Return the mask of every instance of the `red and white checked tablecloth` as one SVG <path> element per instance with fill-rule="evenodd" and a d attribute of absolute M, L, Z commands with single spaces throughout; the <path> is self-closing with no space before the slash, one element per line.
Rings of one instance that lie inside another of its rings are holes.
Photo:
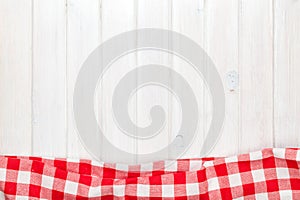
<path fill-rule="evenodd" d="M 86 160 L 55 159 L 28 157 L 0 156 L 0 198 L 5 199 L 125 199 L 194 199 L 276 199 L 300 199 L 300 149 L 265 149 L 261 151 L 225 158 L 185 159 L 175 161 L 163 161 L 135 166 L 130 166 L 118 164 L 106 164 L 94 161 Z"/>

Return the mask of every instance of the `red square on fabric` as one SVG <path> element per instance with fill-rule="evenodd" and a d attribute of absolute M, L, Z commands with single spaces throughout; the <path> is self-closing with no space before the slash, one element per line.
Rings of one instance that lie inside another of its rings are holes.
<path fill-rule="evenodd" d="M 139 172 L 128 172 L 127 177 L 129 178 L 133 177 L 137 177 L 141 175 L 140 174 Z"/>
<path fill-rule="evenodd" d="M 111 168 L 104 167 L 103 170 L 103 177 L 106 178 L 115 178 L 116 176 L 116 170 Z"/>
<path fill-rule="evenodd" d="M 300 190 L 300 179 L 298 178 L 299 179 L 294 179 L 294 178 L 290 180 L 291 184 L 291 189 L 294 190 Z"/>
<path fill-rule="evenodd" d="M 241 172 L 246 172 L 251 171 L 251 162 L 249 161 L 242 161 L 238 162 L 239 173 L 240 172 L 243 173 Z"/>
<path fill-rule="evenodd" d="M 138 197 L 130 195 L 125 195 L 124 198 L 126 200 L 132 200 L 130 199 L 134 200 L 138 200 Z M 114 199 L 112 196 L 111 198 L 111 199 L 108 198 L 108 200 L 115 200 Z"/>
<path fill-rule="evenodd" d="M 135 177 L 131 177 L 133 178 L 127 178 L 126 180 L 126 184 L 137 184 L 138 183 L 138 179 Z"/>
<path fill-rule="evenodd" d="M 232 199 L 232 195 L 231 190 L 230 188 L 221 188 L 220 192 L 221 191 L 222 200 L 223 199 Z"/>
<path fill-rule="evenodd" d="M 31 171 L 36 173 L 41 174 L 43 173 L 44 164 L 40 162 L 34 161 L 33 162 L 31 167 Z"/>
<path fill-rule="evenodd" d="M 267 188 L 267 192 L 271 192 L 278 191 L 279 190 L 278 181 L 276 180 L 267 180 L 266 182 Z"/>
<path fill-rule="evenodd" d="M 200 194 L 200 199 L 203 200 L 201 199 L 205 200 L 209 200 L 209 194 L 207 193 L 203 193 L 205 194 Z"/>
<path fill-rule="evenodd" d="M 245 196 L 255 194 L 255 187 L 254 183 L 250 183 L 252 184 L 246 184 L 242 185 L 243 189 L 243 193 L 244 191 L 243 195 Z"/>
<path fill-rule="evenodd" d="M 174 176 L 174 184 L 186 184 L 186 177 L 185 173 L 175 173 Z"/>
<path fill-rule="evenodd" d="M 43 159 L 40 157 L 29 157 L 30 161 L 31 160 L 42 162 Z"/>
<path fill-rule="evenodd" d="M 271 168 L 275 168 L 276 167 L 275 162 L 275 158 L 273 157 L 268 157 L 270 158 L 263 159 L 263 167 L 264 169 Z"/>
<path fill-rule="evenodd" d="M 288 160 L 286 161 L 288 168 L 299 169 L 298 163 L 296 161 L 290 160 Z"/>
<path fill-rule="evenodd" d="M 158 170 L 159 171 L 154 171 L 152 172 L 152 176 L 158 176 L 164 174 L 164 171 Z"/>
<path fill-rule="evenodd" d="M 64 193 L 59 191 L 53 190 L 52 193 L 52 199 L 64 199 Z"/>
<path fill-rule="evenodd" d="M 101 184 L 101 185 L 105 186 L 106 185 L 113 185 L 114 179 L 102 179 Z"/>
<path fill-rule="evenodd" d="M 161 185 L 162 183 L 161 176 L 153 176 L 149 178 L 150 185 Z"/>
<path fill-rule="evenodd" d="M 56 169 L 54 177 L 57 178 L 61 179 L 66 180 L 67 176 L 67 171 L 62 170 L 60 169 Z"/>
<path fill-rule="evenodd" d="M 13 182 L 6 182 L 5 185 L 4 189 L 4 193 L 7 194 L 16 195 L 17 183 Z"/>
<path fill-rule="evenodd" d="M 217 176 L 221 177 L 219 176 L 227 176 L 228 175 L 227 168 L 226 164 L 225 163 L 223 164 L 217 165 L 216 164 L 215 169 Z"/>
<path fill-rule="evenodd" d="M 203 182 L 207 180 L 206 173 L 206 169 L 202 170 L 201 170 L 197 172 L 198 182 Z"/>
<path fill-rule="evenodd" d="M 79 182 L 80 183 L 84 184 L 88 186 L 91 185 L 92 177 L 90 176 L 84 175 L 80 175 Z"/>
<path fill-rule="evenodd" d="M 18 159 L 8 159 L 7 165 L 7 169 L 18 170 L 19 170 L 20 162 L 20 160 Z"/>
<path fill-rule="evenodd" d="M 91 175 L 91 165 L 87 163 L 80 163 L 79 168 L 79 173 L 82 174 Z"/>
<path fill-rule="evenodd" d="M 34 185 L 30 184 L 29 189 L 29 195 L 30 197 L 34 197 L 39 198 L 40 197 L 41 187 L 41 186 Z"/>
<path fill-rule="evenodd" d="M 66 170 L 67 168 L 67 162 L 63 160 L 54 160 L 54 166 L 61 169 Z"/>

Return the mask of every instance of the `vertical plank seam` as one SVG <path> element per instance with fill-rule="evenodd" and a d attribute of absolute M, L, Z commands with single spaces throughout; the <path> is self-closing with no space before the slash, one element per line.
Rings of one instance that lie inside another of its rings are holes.
<path fill-rule="evenodd" d="M 171 95 L 169 91 L 168 93 L 168 132 L 167 130 L 168 138 L 168 142 L 169 144 L 172 140 L 172 134 L 173 126 L 172 122 L 173 116 L 172 118 L 173 110 L 172 93 Z M 168 31 L 173 31 L 173 0 L 169 0 L 168 3 Z M 169 52 L 168 57 L 168 63 L 170 66 L 168 67 L 172 68 L 173 66 L 173 56 L 172 52 L 171 55 Z M 168 39 L 168 43 L 169 49 L 172 48 L 173 48 L 173 38 L 169 38 L 170 36 L 169 34 Z M 169 86 L 172 90 L 173 83 L 172 82 L 172 75 L 170 72 L 168 76 L 169 82 Z M 168 151 L 168 157 L 170 160 L 170 153 L 172 153 Z M 172 46 L 170 48 L 170 42 Z"/>
<path fill-rule="evenodd" d="M 138 29 L 138 19 L 139 13 L 138 15 L 139 7 L 138 0 L 134 0 L 134 11 L 135 29 Z M 135 108 L 136 106 L 135 112 L 135 116 L 136 126 L 135 135 L 138 136 L 137 125 L 138 127 L 138 95 L 136 95 L 136 103 Z M 134 143 L 135 145 L 135 151 L 136 155 L 134 159 L 135 159 L 136 163 L 138 163 L 138 151 L 139 153 L 138 146 L 138 139 L 136 139 Z M 138 51 L 136 51 L 135 56 L 135 62 L 137 68 L 138 66 Z M 136 30 L 136 46 L 137 48 L 138 40 L 138 35 Z M 137 76 L 135 85 L 139 84 L 138 83 L 138 73 L 136 73 L 136 77 Z"/>
<path fill-rule="evenodd" d="M 241 109 L 242 97 L 241 99 L 242 93 L 242 76 L 239 81 L 240 83 L 240 88 L 238 98 L 238 152 L 242 151 L 241 150 L 241 146 L 240 148 L 242 136 L 242 119 L 241 121 L 242 115 Z M 237 41 L 238 45 L 237 44 L 238 52 L 238 66 L 237 66 L 239 74 L 241 75 L 242 73 L 241 74 L 242 69 L 240 65 L 241 65 L 240 60 L 240 43 L 241 29 L 240 31 L 241 25 L 241 18 L 243 10 L 242 9 L 242 0 L 238 0 L 238 37 Z"/>
<path fill-rule="evenodd" d="M 203 80 L 202 91 L 203 91 L 202 104 L 203 119 L 202 136 L 202 141 L 205 141 L 205 138 L 208 137 L 207 132 L 207 121 L 208 123 L 207 117 L 206 96 L 207 94 L 205 80 Z M 203 5 L 203 25 L 202 33 L 203 47 L 204 51 L 208 53 L 208 36 L 207 38 L 208 24 L 207 19 L 208 19 L 207 15 L 208 11 L 208 4 L 206 0 L 204 0 Z M 203 76 L 205 77 L 207 74 L 207 60 L 205 59 L 204 73 Z M 199 149 L 199 156 L 202 150 L 203 149 Z M 204 146 L 204 142 L 202 146 L 201 148 L 205 147 Z"/>
<path fill-rule="evenodd" d="M 273 138 L 272 145 L 274 148 L 276 143 L 275 124 L 275 0 L 270 1 L 272 2 L 272 86 L 272 107 L 272 136 Z"/>
<path fill-rule="evenodd" d="M 103 41 L 103 35 L 102 30 L 103 32 L 102 27 L 103 27 L 102 8 L 103 10 L 102 5 L 102 0 L 100 0 L 98 1 L 99 5 L 98 10 L 99 14 L 98 18 L 99 16 L 99 36 L 98 34 L 100 44 L 104 43 L 103 42 L 102 39 Z M 101 105 L 100 103 L 101 106 L 103 101 L 104 101 L 104 97 L 103 92 L 104 92 L 103 88 L 103 84 L 101 82 L 101 90 L 99 99 L 100 97 L 101 101 Z M 103 122 L 103 113 L 101 108 L 101 111 L 98 106 L 98 113 L 99 111 L 100 110 L 100 114 L 97 115 L 102 117 L 101 118 L 100 120 L 98 119 L 101 123 L 103 127 L 104 120 Z M 104 137 L 102 133 L 101 136 L 101 142 L 100 142 L 102 147 L 103 147 L 103 140 L 102 138 Z M 100 127 L 99 127 L 100 129 L 102 128 Z M 102 148 L 100 149 L 103 150 Z"/>
<path fill-rule="evenodd" d="M 66 137 L 65 146 L 66 150 L 65 153 L 67 158 L 69 154 L 68 146 L 69 142 L 68 140 L 69 126 L 68 119 L 69 121 L 69 115 L 68 117 L 69 112 L 68 112 L 69 110 L 68 105 L 69 107 L 68 93 L 69 95 L 68 80 L 69 76 L 68 75 L 68 27 L 68 13 L 69 15 L 68 8 L 69 10 L 68 4 L 68 0 L 65 0 L 65 139 Z"/>
<path fill-rule="evenodd" d="M 30 87 L 31 95 L 30 93 L 31 98 L 30 103 L 31 101 L 31 112 L 30 117 L 31 115 L 30 123 L 31 127 L 30 134 L 30 142 L 31 140 L 30 149 L 30 154 L 32 155 L 34 151 L 34 136 L 33 138 L 34 133 L 33 129 L 34 123 L 33 124 L 35 116 L 34 115 L 34 91 L 33 86 L 34 82 L 33 78 L 34 74 L 34 37 L 34 0 L 31 0 L 31 73 L 30 71 L 31 77 L 30 81 L 31 79 Z"/>
<path fill-rule="evenodd" d="M 170 96 L 169 96 L 171 103 L 171 108 L 172 109 L 168 108 L 171 115 L 171 117 L 169 117 L 170 121 L 169 127 L 170 129 L 170 133 L 169 133 L 171 136 L 171 143 L 172 141 L 172 136 L 173 132 L 172 134 L 173 128 L 172 118 L 173 112 L 173 103 L 172 98 L 173 100 L 173 94 L 171 94 L 169 93 Z M 173 8 L 174 10 L 173 4 L 173 0 L 171 0 L 170 3 L 170 12 L 172 12 L 168 15 L 170 15 L 171 25 L 170 23 L 169 28 L 170 28 L 172 32 L 173 30 L 173 25 L 174 21 L 173 16 Z M 172 57 L 170 61 L 171 66 L 174 65 L 173 58 L 174 53 L 173 55 L 172 53 Z M 172 39 L 171 41 L 172 47 L 171 47 L 173 50 L 173 38 L 170 39 Z M 172 84 L 172 75 L 170 78 L 170 84 Z"/>

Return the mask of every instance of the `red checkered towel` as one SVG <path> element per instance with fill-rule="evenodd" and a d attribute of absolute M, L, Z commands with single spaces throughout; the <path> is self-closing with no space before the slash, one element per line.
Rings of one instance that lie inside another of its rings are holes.
<path fill-rule="evenodd" d="M 28 157 L 0 156 L 0 199 L 120 199 L 204 199 L 300 199 L 300 149 L 276 149 L 265 149 L 261 151 L 225 158 L 185 159 L 174 161 L 163 161 L 135 166 L 130 166 L 119 164 L 108 164 L 87 160 L 55 159 Z"/>

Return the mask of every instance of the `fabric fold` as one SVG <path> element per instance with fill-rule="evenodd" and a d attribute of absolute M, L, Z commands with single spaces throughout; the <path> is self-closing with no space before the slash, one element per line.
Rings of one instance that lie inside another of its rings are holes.
<path fill-rule="evenodd" d="M 296 148 L 268 148 L 260 151 L 223 158 L 198 158 L 160 161 L 138 165 L 113 164 L 100 162 L 94 160 L 49 158 L 16 156 L 0 156 L 0 198 L 12 199 L 127 199 L 205 199 L 300 199 L 300 150 Z"/>

